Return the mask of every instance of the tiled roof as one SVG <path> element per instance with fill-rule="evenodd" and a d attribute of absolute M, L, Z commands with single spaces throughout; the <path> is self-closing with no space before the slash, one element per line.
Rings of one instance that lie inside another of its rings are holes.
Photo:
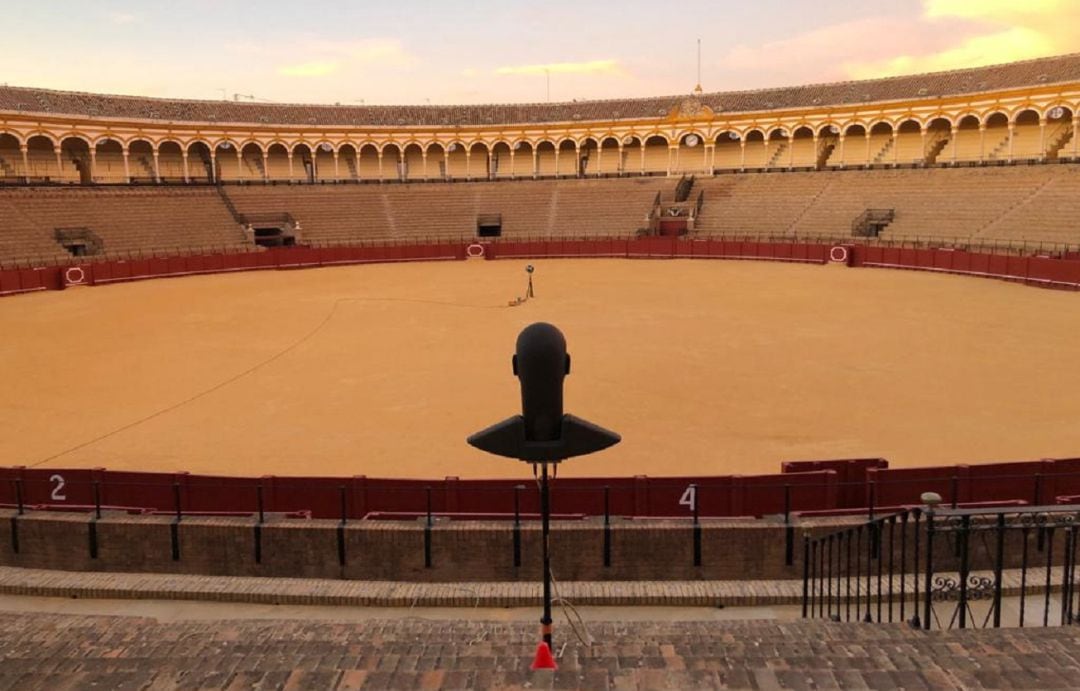
<path fill-rule="evenodd" d="M 346 106 L 165 99 L 107 95 L 6 86 L 0 87 L 0 111 L 159 120 L 177 122 L 206 122 L 357 127 L 442 127 L 642 119 L 663 117 L 686 100 L 688 95 L 630 99 L 585 101 L 563 103 L 438 106 Z M 923 98 L 934 98 L 1005 89 L 1080 81 L 1080 53 L 979 68 L 869 80 L 702 94 L 698 100 L 718 113 L 753 112 Z"/>

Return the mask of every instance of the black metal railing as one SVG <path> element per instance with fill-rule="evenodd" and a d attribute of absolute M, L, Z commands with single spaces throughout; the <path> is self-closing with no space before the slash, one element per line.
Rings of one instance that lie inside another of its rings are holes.
<path fill-rule="evenodd" d="M 905 621 L 917 628 L 936 629 L 1066 625 L 1080 622 L 1080 597 L 1076 567 L 1080 525 L 1080 505 L 1024 506 L 963 509 L 939 508 L 936 503 L 871 519 L 866 522 L 818 536 L 804 535 L 802 616 L 806 617 L 882 623 Z M 1037 599 L 1038 609 L 1031 606 L 1032 597 Z"/>

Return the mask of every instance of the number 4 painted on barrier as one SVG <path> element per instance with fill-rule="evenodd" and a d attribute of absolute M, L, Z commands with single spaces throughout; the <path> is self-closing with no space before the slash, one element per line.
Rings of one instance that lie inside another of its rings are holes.
<path fill-rule="evenodd" d="M 694 512 L 696 505 L 696 485 L 689 485 L 683 493 L 678 503 L 681 505 L 688 507 L 689 511 Z"/>
<path fill-rule="evenodd" d="M 63 492 L 65 482 L 62 476 L 58 474 L 54 474 L 49 478 L 50 482 L 56 483 L 51 492 L 51 499 L 55 501 L 66 501 L 66 496 Z"/>

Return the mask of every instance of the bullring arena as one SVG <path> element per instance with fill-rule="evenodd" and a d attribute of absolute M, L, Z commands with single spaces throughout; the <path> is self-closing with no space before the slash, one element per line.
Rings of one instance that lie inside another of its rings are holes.
<path fill-rule="evenodd" d="M 1080 233 L 1080 54 L 1010 64 L 857 82 L 658 98 L 499 106 L 330 106 L 171 100 L 0 86 L 0 412 L 0 685 L 392 687 L 983 687 L 1074 685 L 1080 613 L 1080 393 Z M 567 410 L 621 433 L 620 445 L 561 465 L 553 486 L 551 537 L 545 537 L 533 468 L 471 449 L 465 436 L 518 410 L 521 398 L 509 361 L 517 333 L 540 320 L 564 330 L 575 365 L 566 383 Z M 561 613 L 553 653 L 561 671 L 531 670 L 540 565 L 550 545 Z M 525 299 L 529 264 L 536 295 Z"/>

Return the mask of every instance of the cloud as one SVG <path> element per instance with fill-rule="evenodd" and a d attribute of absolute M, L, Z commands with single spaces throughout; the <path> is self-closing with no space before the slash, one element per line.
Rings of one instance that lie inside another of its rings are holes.
<path fill-rule="evenodd" d="M 392 68 L 410 68 L 418 63 L 418 59 L 405 48 L 401 41 L 391 38 L 368 38 L 349 41 L 336 41 L 308 35 L 293 41 L 268 41 L 262 42 L 240 41 L 227 44 L 226 49 L 234 55 L 245 60 L 257 60 L 278 66 L 274 69 L 278 75 L 293 77 L 321 77 L 333 74 L 355 74 L 376 67 L 383 71 Z M 297 56 L 303 56 L 299 62 L 295 61 Z"/>
<path fill-rule="evenodd" d="M 283 76 L 304 77 L 319 77 L 328 75 L 337 71 L 341 65 L 337 62 L 333 61 L 311 61 L 303 63 L 278 67 L 277 73 Z"/>
<path fill-rule="evenodd" d="M 547 73 L 558 74 L 607 74 L 622 75 L 626 73 L 619 61 L 612 59 L 600 60 L 512 66 L 497 67 L 494 74 L 503 75 L 542 75 Z"/>
<path fill-rule="evenodd" d="M 1080 42 L 1080 0 L 1024 0 L 1020 3 L 1009 0 L 923 0 L 923 12 L 919 22 L 926 27 L 947 27 L 954 32 L 954 38 L 947 47 L 932 51 L 909 50 L 881 61 L 868 61 L 847 66 L 849 75 L 856 78 L 867 78 L 972 67 L 1043 57 L 1073 51 Z"/>
<path fill-rule="evenodd" d="M 121 12 L 114 12 L 109 14 L 109 19 L 111 23 L 118 25 L 125 25 L 134 23 L 138 21 L 138 17 L 133 14 Z"/>
<path fill-rule="evenodd" d="M 781 86 L 800 82 L 872 78 L 973 67 L 1035 58 L 1074 51 L 1080 43 L 1080 0 L 921 0 L 921 12 L 914 16 L 876 16 L 835 23 L 761 45 L 732 47 L 718 63 L 742 87 Z M 797 72 L 792 67 L 792 56 L 797 56 Z"/>

